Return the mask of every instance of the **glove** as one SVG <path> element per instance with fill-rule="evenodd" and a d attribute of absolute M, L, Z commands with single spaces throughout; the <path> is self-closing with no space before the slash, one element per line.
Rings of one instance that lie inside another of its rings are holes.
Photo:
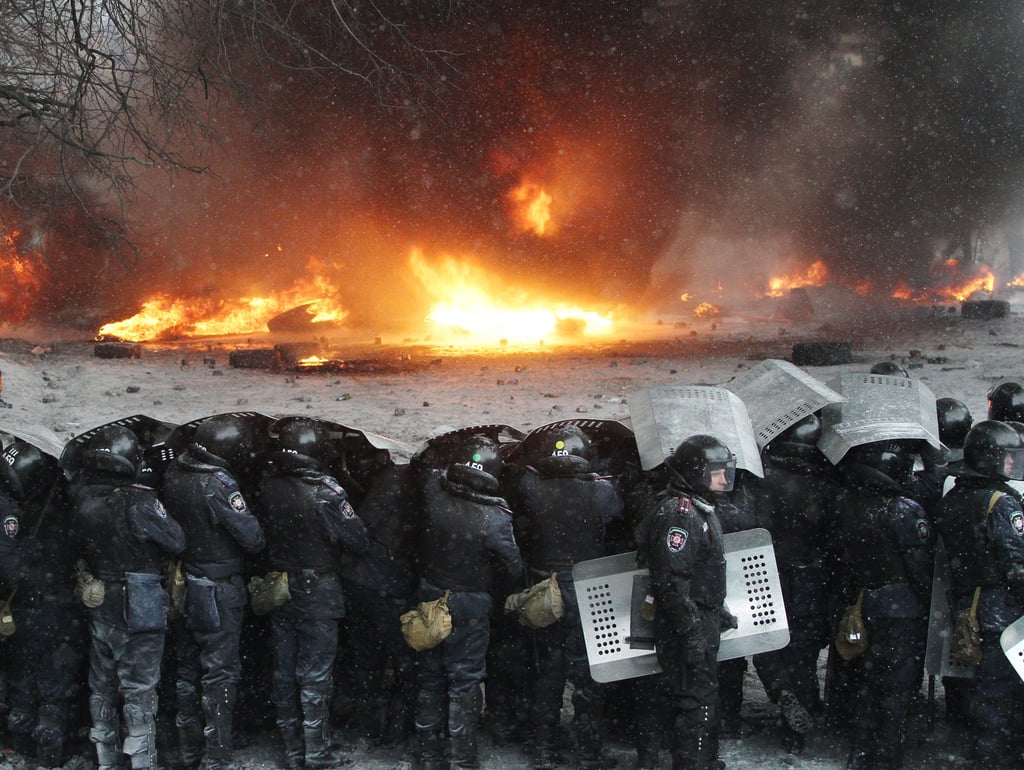
<path fill-rule="evenodd" d="M 720 620 L 720 630 L 724 631 L 738 628 L 738 619 L 731 612 L 724 603 L 719 609 L 718 612 Z"/>

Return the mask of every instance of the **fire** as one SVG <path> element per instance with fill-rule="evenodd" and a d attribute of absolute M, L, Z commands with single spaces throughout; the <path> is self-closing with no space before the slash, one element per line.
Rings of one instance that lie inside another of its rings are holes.
<path fill-rule="evenodd" d="M 20 231 L 3 232 L 0 241 L 0 319 L 6 322 L 15 322 L 24 320 L 32 309 L 32 303 L 43 284 L 41 261 L 38 255 L 25 255 L 19 247 Z"/>
<path fill-rule="evenodd" d="M 703 302 L 693 309 L 693 315 L 698 318 L 711 318 L 721 316 L 722 312 L 721 306 L 707 302 Z"/>
<path fill-rule="evenodd" d="M 759 297 L 767 297 L 778 298 L 783 296 L 789 290 L 802 287 L 820 287 L 825 285 L 829 275 L 827 267 L 821 259 L 814 261 L 804 272 L 796 272 L 786 276 L 773 277 L 768 280 L 767 287 L 763 293 L 758 294 Z"/>
<path fill-rule="evenodd" d="M 507 281 L 467 262 L 448 256 L 436 263 L 429 263 L 420 251 L 414 249 L 409 260 L 412 271 L 435 301 L 426 318 L 429 323 L 459 333 L 461 340 L 469 336 L 492 344 L 500 340 L 516 343 L 534 344 L 553 335 L 607 335 L 613 331 L 613 322 L 609 317 L 558 301 L 547 301 L 510 286 Z"/>
<path fill-rule="evenodd" d="M 514 205 L 513 215 L 517 226 L 522 232 L 532 232 L 539 236 L 545 235 L 552 220 L 551 209 L 552 197 L 541 185 L 527 181 L 522 183 L 508 194 L 509 199 Z"/>
<path fill-rule="evenodd" d="M 301 359 L 296 362 L 299 367 L 316 367 L 328 363 L 329 359 L 324 358 L 316 355 L 312 355 Z"/>
<path fill-rule="evenodd" d="M 988 266 L 980 265 L 975 276 L 964 279 L 961 283 L 915 290 L 902 282 L 892 293 L 892 297 L 904 301 L 929 303 L 949 301 L 956 301 L 961 302 L 968 299 L 977 292 L 981 292 L 991 295 L 995 288 L 996 278 Z M 944 265 L 947 269 L 956 267 L 956 262 Z M 955 279 L 959 276 L 953 275 L 950 279 Z"/>
<path fill-rule="evenodd" d="M 173 298 L 165 294 L 159 294 L 144 302 L 141 310 L 132 317 L 103 325 L 98 332 L 99 337 L 113 337 L 130 341 L 142 341 L 183 337 L 222 336 L 267 331 L 267 322 L 286 311 L 305 305 L 310 306 L 309 323 L 337 323 L 345 318 L 346 312 L 335 299 L 337 291 L 326 278 L 318 275 L 310 279 L 299 281 L 289 289 L 272 295 L 223 299 L 207 297 L 193 297 Z M 315 261 L 311 261 L 310 268 L 320 267 Z"/>

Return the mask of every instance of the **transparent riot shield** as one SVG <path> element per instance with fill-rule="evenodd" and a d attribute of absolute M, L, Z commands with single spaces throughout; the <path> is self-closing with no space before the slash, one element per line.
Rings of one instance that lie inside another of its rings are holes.
<path fill-rule="evenodd" d="M 585 638 L 591 676 L 600 683 L 643 676 L 659 672 L 652 631 L 641 610 L 648 579 L 647 569 L 637 569 L 635 551 L 578 563 L 572 572 Z M 727 586 L 726 605 L 738 621 L 738 627 L 722 633 L 718 658 L 722 661 L 783 648 L 789 641 L 789 630 L 770 533 L 763 529 L 753 529 L 724 535 Z"/>
<path fill-rule="evenodd" d="M 1021 617 L 1004 629 L 1000 636 L 1000 644 L 1003 651 L 1019 678 L 1024 682 L 1024 617 Z"/>
<path fill-rule="evenodd" d="M 762 448 L 782 432 L 808 415 L 818 411 L 828 404 L 845 401 L 844 397 L 790 362 L 776 359 L 766 359 L 721 386 L 740 397 L 746 407 L 758 445 Z"/>
<path fill-rule="evenodd" d="M 629 396 L 629 407 L 632 425 L 643 470 L 649 470 L 661 464 L 684 439 L 697 434 L 711 435 L 723 442 L 736 457 L 736 465 L 760 477 L 764 475 L 758 446 L 746 407 L 740 397 L 724 388 L 708 386 L 667 386 L 646 389 Z"/>

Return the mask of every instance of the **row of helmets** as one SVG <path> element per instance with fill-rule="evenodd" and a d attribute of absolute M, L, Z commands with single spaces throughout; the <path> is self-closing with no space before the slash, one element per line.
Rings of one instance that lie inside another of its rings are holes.
<path fill-rule="evenodd" d="M 588 452 L 595 471 L 612 476 L 650 471 L 662 464 L 680 442 L 695 434 L 709 434 L 720 440 L 735 454 L 737 467 L 763 477 L 759 451 L 779 434 L 811 413 L 821 414 L 823 429 L 818 446 L 832 463 L 838 463 L 851 448 L 869 442 L 908 439 L 925 440 L 941 451 L 934 396 L 924 383 L 904 377 L 869 373 L 844 373 L 825 384 L 787 361 L 770 359 L 751 367 L 722 386 L 665 386 L 648 388 L 628 395 L 631 427 L 615 420 L 573 419 L 553 422 L 526 432 L 505 424 L 477 425 L 444 432 L 429 439 L 418 449 L 380 435 L 325 420 L 294 416 L 275 418 L 253 412 L 229 413 L 247 424 L 253 437 L 252 457 L 264 457 L 272 452 L 280 435 L 296 422 L 313 423 L 325 449 L 322 463 L 358 501 L 378 470 L 393 464 L 396 454 L 440 469 L 452 461 L 467 439 L 482 435 L 494 440 L 507 462 L 533 462 L 537 455 L 548 451 L 549 438 L 571 424 L 589 438 Z M 72 477 L 90 439 L 109 426 L 121 426 L 136 435 L 143 453 L 144 480 L 158 487 L 164 467 L 190 445 L 203 418 L 179 426 L 144 415 L 134 415 L 87 430 L 62 447 L 26 434 L 2 434 L 5 463 L 0 463 L 0 483 L 23 496 L 25 487 L 60 472 Z M 27 471 L 34 467 L 35 481 Z"/>

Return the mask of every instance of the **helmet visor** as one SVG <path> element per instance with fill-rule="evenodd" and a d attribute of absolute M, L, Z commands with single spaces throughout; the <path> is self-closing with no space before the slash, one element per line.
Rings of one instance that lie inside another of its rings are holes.
<path fill-rule="evenodd" d="M 1003 458 L 1002 473 L 1007 479 L 1014 480 L 1024 480 L 1024 448 L 1006 448 L 1003 453 Z"/>
<path fill-rule="evenodd" d="M 727 461 L 722 461 L 708 462 L 705 467 L 704 482 L 707 489 L 712 492 L 728 492 L 732 490 L 734 485 L 736 462 L 734 458 Z"/>

